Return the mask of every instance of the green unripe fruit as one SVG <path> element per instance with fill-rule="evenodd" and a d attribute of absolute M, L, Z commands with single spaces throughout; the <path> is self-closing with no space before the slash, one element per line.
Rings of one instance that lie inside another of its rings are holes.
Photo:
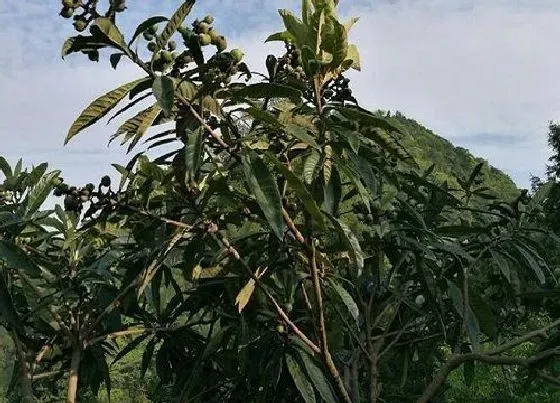
<path fill-rule="evenodd" d="M 143 35 L 144 39 L 147 41 L 152 41 L 154 39 L 154 35 L 148 32 L 144 32 Z"/>
<path fill-rule="evenodd" d="M 154 42 L 150 42 L 147 44 L 147 48 L 150 52 L 154 52 L 157 48 L 157 44 Z"/>
<path fill-rule="evenodd" d="M 221 36 L 221 37 L 216 46 L 219 53 L 227 49 L 227 42 L 225 38 L 226 37 Z"/>
<path fill-rule="evenodd" d="M 72 17 L 74 10 L 73 8 L 67 7 L 63 7 L 60 12 L 60 16 L 61 16 L 64 18 L 68 18 Z"/>
<path fill-rule="evenodd" d="M 125 1 L 123 0 L 118 4 L 115 9 L 117 12 L 121 12 L 125 11 L 126 7 Z"/>
<path fill-rule="evenodd" d="M 276 327 L 277 332 L 283 334 L 285 332 L 285 328 L 283 324 L 278 324 Z"/>
<path fill-rule="evenodd" d="M 188 34 L 190 31 L 189 29 L 183 26 L 179 26 L 177 29 L 177 30 L 180 34 L 184 36 Z"/>
<path fill-rule="evenodd" d="M 203 22 L 204 22 L 211 25 L 214 21 L 214 17 L 212 16 L 208 15 L 204 17 Z"/>
<path fill-rule="evenodd" d="M 421 294 L 416 297 L 415 302 L 417 305 L 422 306 L 425 302 L 425 297 Z"/>
<path fill-rule="evenodd" d="M 77 32 L 81 32 L 85 30 L 87 26 L 87 22 L 85 19 L 81 18 L 74 21 L 73 25 L 75 29 Z"/>
<path fill-rule="evenodd" d="M 173 61 L 173 54 L 171 52 L 167 51 L 163 51 L 162 54 L 162 58 L 164 62 L 169 63 L 169 62 Z"/>
<path fill-rule="evenodd" d="M 560 277 L 560 267 L 557 267 L 554 271 L 554 275 L 558 280 Z"/>
<path fill-rule="evenodd" d="M 200 45 L 205 46 L 210 45 L 212 41 L 212 40 L 209 34 L 203 33 L 201 34 L 199 34 L 198 37 Z"/>
<path fill-rule="evenodd" d="M 200 22 L 202 23 L 198 24 L 198 29 L 199 33 L 201 33 L 205 34 L 209 33 L 210 29 L 210 25 L 209 24 L 205 22 Z"/>
<path fill-rule="evenodd" d="M 175 41 L 172 40 L 168 42 L 168 49 L 169 51 L 173 51 L 175 50 L 177 46 Z"/>
<path fill-rule="evenodd" d="M 293 304 L 289 303 L 287 303 L 285 307 L 287 312 L 290 313 L 292 312 L 293 308 Z"/>
<path fill-rule="evenodd" d="M 211 43 L 216 46 L 222 37 L 219 32 L 213 29 L 211 30 L 210 30 L 209 34 L 211 38 L 212 42 Z"/>
<path fill-rule="evenodd" d="M 239 49 L 233 49 L 230 53 L 236 63 L 240 63 L 242 60 L 244 56 L 244 52 Z"/>
<path fill-rule="evenodd" d="M 152 25 L 152 26 L 148 28 L 146 32 L 151 33 L 149 34 L 153 34 L 152 35 L 157 33 L 157 25 Z"/>
<path fill-rule="evenodd" d="M 74 8 L 76 8 L 76 5 L 75 0 L 62 0 L 62 3 L 63 7 Z"/>

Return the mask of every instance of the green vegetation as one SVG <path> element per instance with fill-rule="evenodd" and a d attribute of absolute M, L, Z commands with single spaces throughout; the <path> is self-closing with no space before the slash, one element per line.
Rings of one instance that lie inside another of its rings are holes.
<path fill-rule="evenodd" d="M 63 45 L 63 56 L 82 53 L 95 62 L 108 50 L 112 68 L 127 59 L 146 73 L 144 77 L 122 85 L 92 101 L 69 127 L 66 143 L 103 118 L 114 117 L 120 126 L 110 138 L 137 152 L 126 166 L 113 165 L 122 177 L 117 185 L 108 175 L 86 184 L 67 184 L 59 171 L 49 171 L 46 163 L 26 169 L 20 159 L 13 167 L 0 156 L 0 325 L 6 330 L 2 353 L 14 363 L 6 398 L 11 402 L 58 401 L 79 402 L 131 401 L 138 402 L 399 402 L 534 401 L 555 401 L 560 380 L 559 239 L 555 220 L 558 204 L 557 165 L 552 167 L 546 183 L 535 180 L 534 192 L 518 191 L 507 176 L 400 115 L 392 117 L 357 107 L 346 71 L 360 68 L 358 46 L 348 43 L 348 32 L 358 20 L 340 21 L 335 0 L 302 0 L 301 18 L 287 10 L 279 10 L 286 29 L 267 38 L 285 43 L 285 54 L 266 56 L 266 73 L 253 74 L 242 58 L 249 49 L 229 49 L 212 16 L 195 18 L 194 0 L 182 1 L 171 17 L 149 16 L 126 40 L 115 21 L 126 16 L 126 1 L 63 2 L 62 18 L 75 16 L 74 29 L 90 33 L 69 38 Z M 54 209 L 46 211 L 43 204 L 51 194 L 60 199 Z M 558 132 L 551 129 L 551 143 L 558 154 Z"/>

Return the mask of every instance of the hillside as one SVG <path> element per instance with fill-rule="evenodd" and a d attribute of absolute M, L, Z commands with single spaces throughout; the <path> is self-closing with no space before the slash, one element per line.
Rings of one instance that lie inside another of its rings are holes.
<path fill-rule="evenodd" d="M 458 186 L 455 176 L 468 177 L 475 166 L 481 162 L 485 163 L 483 170 L 486 185 L 501 198 L 507 200 L 514 198 L 518 195 L 518 188 L 508 175 L 496 168 L 488 164 L 486 160 L 473 156 L 467 149 L 455 146 L 449 141 L 437 135 L 413 119 L 408 118 L 398 111 L 393 114 L 377 111 L 387 117 L 394 123 L 399 123 L 405 130 L 405 134 L 400 140 L 422 169 L 426 169 L 435 163 L 435 169 L 432 175 L 441 183 L 446 182 L 453 188 Z"/>

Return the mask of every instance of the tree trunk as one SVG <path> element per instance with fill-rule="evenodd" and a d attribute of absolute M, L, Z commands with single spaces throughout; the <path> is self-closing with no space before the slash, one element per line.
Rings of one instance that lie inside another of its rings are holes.
<path fill-rule="evenodd" d="M 67 403 L 75 403 L 77 400 L 78 385 L 79 375 L 80 362 L 81 358 L 81 349 L 79 343 L 75 344 L 72 354 L 71 363 L 71 370 L 68 382 L 67 399 Z"/>
<path fill-rule="evenodd" d="M 29 365 L 26 358 L 26 354 L 20 341 L 19 337 L 16 332 L 13 332 L 12 335 L 14 343 L 16 350 L 17 359 L 20 365 L 19 372 L 19 377 L 20 391 L 22 398 L 23 403 L 32 403 L 35 401 L 33 392 L 32 377 Z"/>

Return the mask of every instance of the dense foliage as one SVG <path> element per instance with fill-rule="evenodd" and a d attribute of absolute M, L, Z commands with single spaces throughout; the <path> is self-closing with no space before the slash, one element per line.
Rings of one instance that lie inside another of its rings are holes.
<path fill-rule="evenodd" d="M 541 186 L 534 195 L 518 191 L 483 162 L 474 163 L 467 153 L 436 168 L 435 153 L 417 161 L 421 141 L 431 142 L 430 150 L 446 147 L 401 116 L 392 117 L 359 108 L 345 71 L 360 68 L 358 48 L 348 42 L 348 32 L 356 21 L 340 22 L 334 0 L 302 0 L 301 18 L 286 10 L 279 10 L 286 29 L 267 38 L 286 43 L 286 53 L 266 57 L 266 73 L 253 73 L 243 61 L 243 50 L 229 48 L 210 15 L 188 24 L 195 0 L 183 1 L 171 17 L 149 17 L 127 41 L 115 21 L 126 14 L 125 1 L 110 1 L 106 9 L 97 1 L 64 1 L 61 16 L 72 19 L 76 31 L 90 31 L 66 40 L 62 56 L 81 52 L 96 62 L 107 49 L 113 69 L 126 59 L 145 71 L 145 77 L 126 83 L 91 102 L 70 127 L 66 142 L 110 114 L 122 122 L 112 138 L 136 153 L 127 166 L 115 165 L 122 178 L 116 186 L 108 176 L 74 187 L 44 164 L 25 171 L 20 160 L 13 168 L 0 157 L 4 179 L 0 201 L 0 320 L 12 339 L 15 362 L 10 392 L 14 399 L 85 401 L 113 392 L 115 377 L 122 388 L 139 392 L 133 400 L 208 402 L 282 402 L 441 401 L 460 388 L 454 370 L 461 369 L 468 386 L 489 366 L 513 367 L 512 389 L 521 390 L 538 381 L 558 385 L 558 308 L 555 299 L 558 273 L 554 268 L 558 239 L 548 226 L 543 204 L 550 202 L 550 186 Z M 41 208 L 51 192 L 63 202 L 52 211 Z M 447 383 L 456 387 L 444 394 Z"/>

